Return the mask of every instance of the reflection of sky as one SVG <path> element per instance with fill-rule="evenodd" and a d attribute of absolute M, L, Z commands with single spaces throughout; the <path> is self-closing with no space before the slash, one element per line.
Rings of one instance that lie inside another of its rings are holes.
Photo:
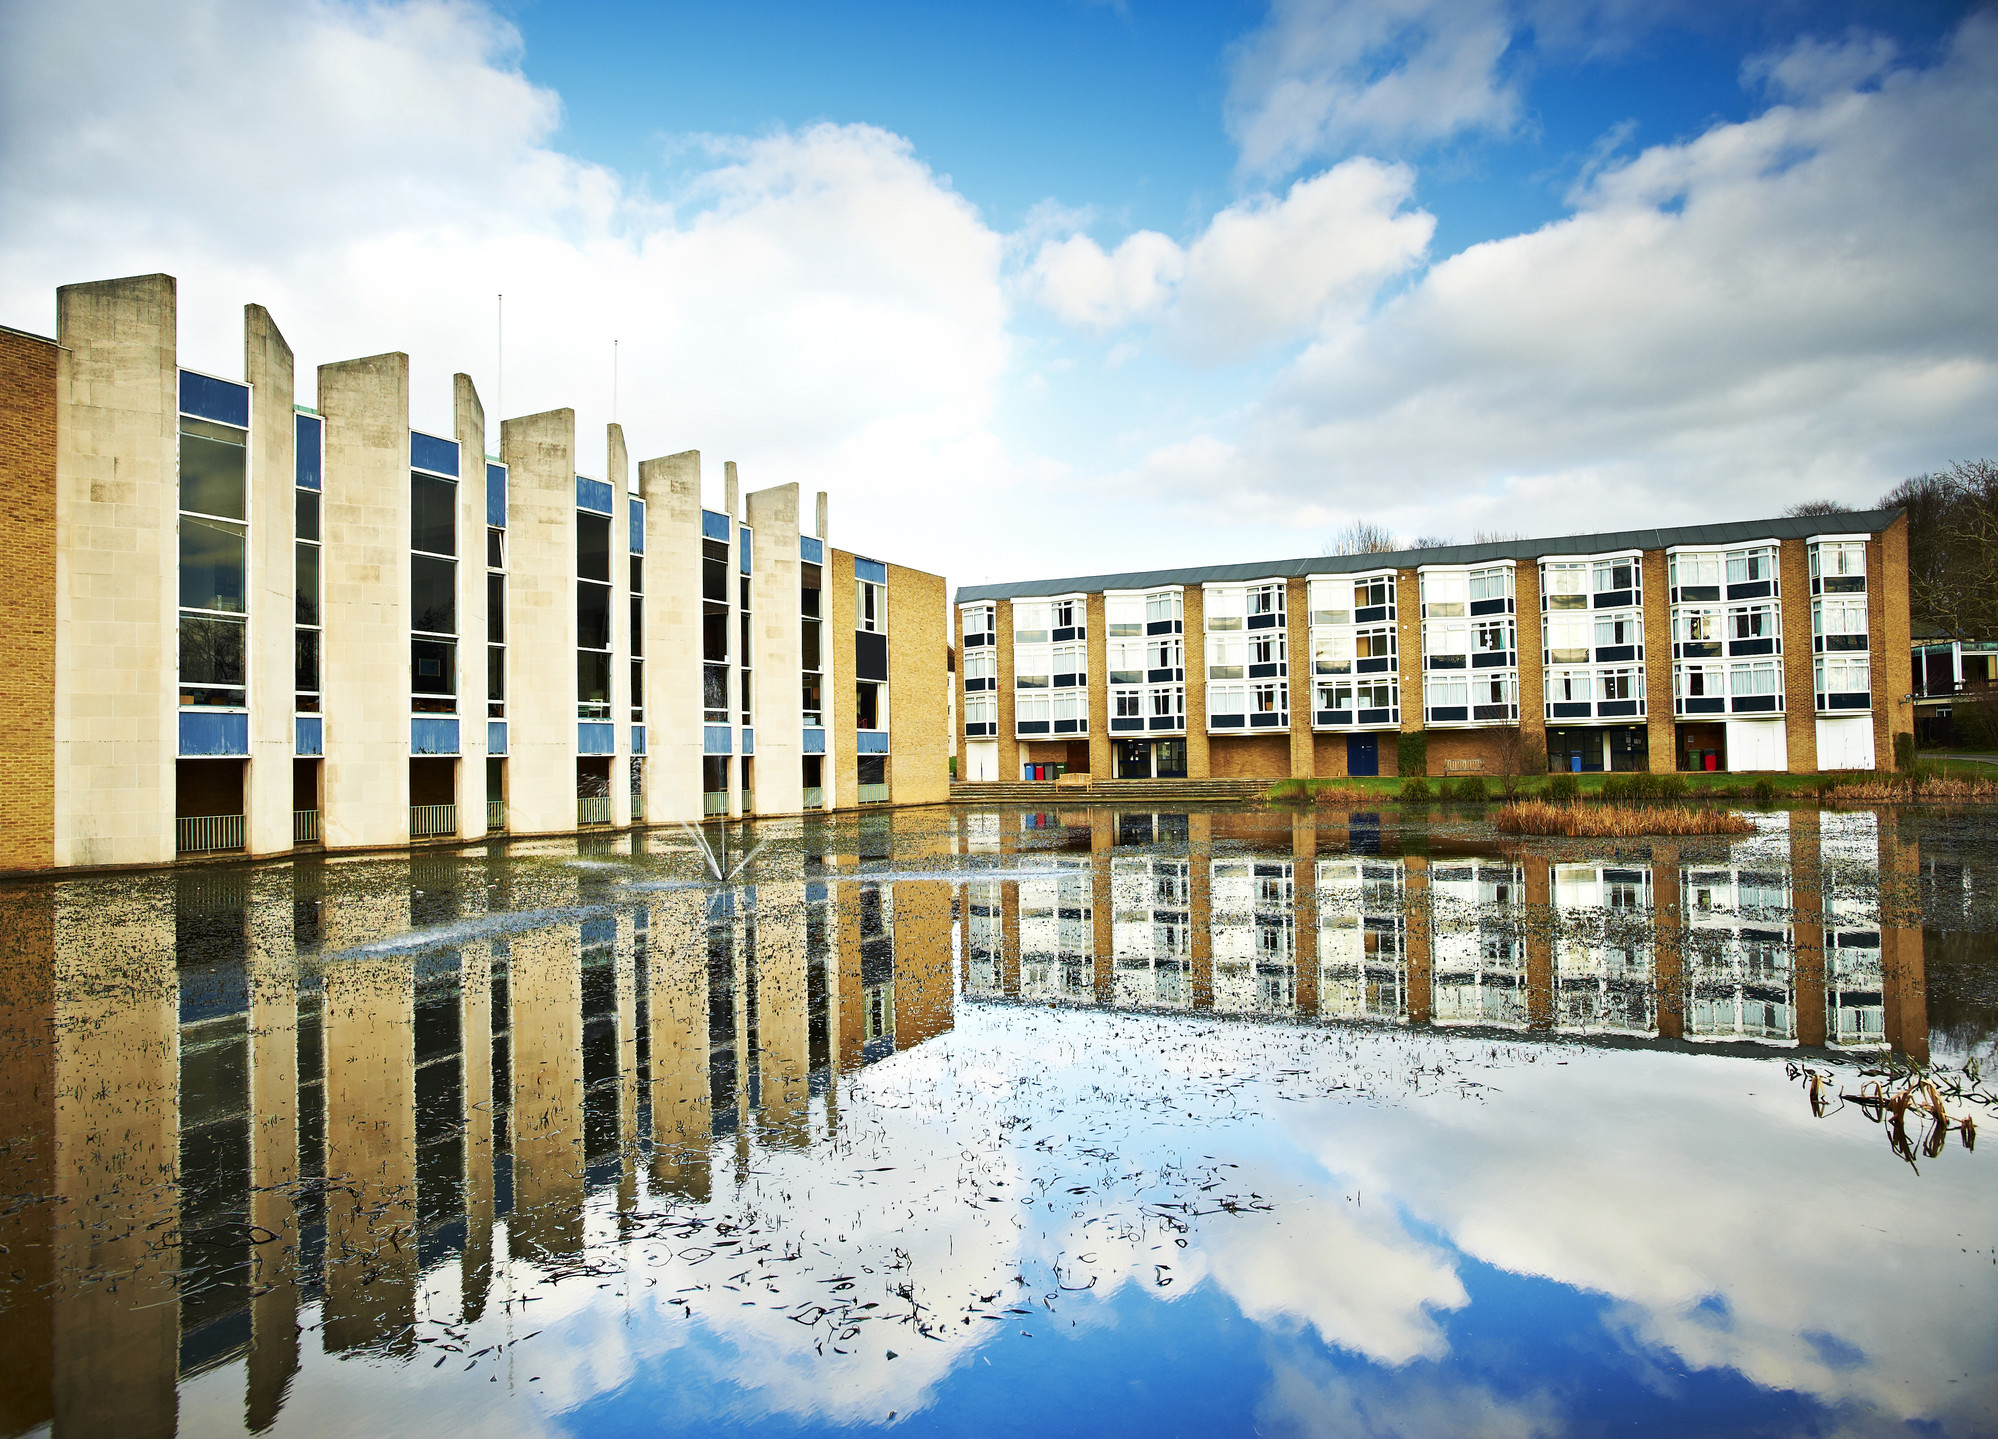
<path fill-rule="evenodd" d="M 1914 1174 L 1853 1114 L 1814 1121 L 1777 1061 L 971 1004 L 954 1031 L 867 1069 L 842 1087 L 837 1135 L 800 1150 L 719 1147 L 711 1202 L 640 1197 L 638 1237 L 622 1242 L 611 1195 L 592 1200 L 587 1268 L 548 1283 L 512 1264 L 463 1350 L 533 1334 L 492 1363 L 328 1359 L 309 1351 L 276 1432 L 814 1432 L 897 1420 L 918 1432 L 1537 1434 L 1599 1428 L 1875 1432 L 1921 1417 L 1970 1434 L 1997 1408 L 1998 1216 L 1986 1156 L 1954 1149 Z M 785 1311 L 844 1277 L 886 1312 L 904 1282 L 942 1337 L 882 1319 L 860 1324 L 844 1355 Z M 679 1258 L 713 1239 L 647 1238 L 645 1216 L 668 1212 L 742 1221 L 745 1246 L 772 1244 L 761 1264 Z M 182 1395 L 187 1432 L 236 1424 L 241 1387 L 206 1375 Z M 454 1320 L 457 1299 L 442 1280 L 428 1312 Z"/>

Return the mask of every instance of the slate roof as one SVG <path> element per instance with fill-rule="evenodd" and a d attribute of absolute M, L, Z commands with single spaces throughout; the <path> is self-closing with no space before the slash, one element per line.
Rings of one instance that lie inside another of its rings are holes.
<path fill-rule="evenodd" d="M 1477 564 L 1506 559 L 1537 562 L 1542 557 L 1703 545 L 1722 546 L 1771 539 L 1801 539 L 1820 534 L 1881 533 L 1903 511 L 1897 508 L 1822 516 L 1790 517 L 1668 528 L 1643 529 L 1344 556 L 1313 556 L 1289 560 L 1139 571 L 990 584 L 960 586 L 955 603 L 1161 587 L 1370 572 L 1433 565 Z"/>

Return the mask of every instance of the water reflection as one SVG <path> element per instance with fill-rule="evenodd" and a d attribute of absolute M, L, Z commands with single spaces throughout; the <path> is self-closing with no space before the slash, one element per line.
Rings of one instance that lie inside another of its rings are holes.
<path fill-rule="evenodd" d="M 854 1079 L 951 1031 L 964 1005 L 1292 1020 L 1362 1034 L 1580 1035 L 1612 1047 L 1930 1051 L 1919 904 L 1977 888 L 1972 865 L 1931 854 L 1892 813 L 1779 813 L 1749 840 L 1640 846 L 1609 854 L 1499 844 L 1487 834 L 1384 830 L 1379 816 L 1144 815 L 1083 811 L 805 829 L 753 862 L 739 886 L 700 886 L 685 847 L 640 837 L 629 851 L 481 850 L 400 860 L 240 867 L 17 887 L 1 895 L 0 1240 L 0 1432 L 172 1434 L 194 1382 L 227 1369 L 249 1432 L 277 1424 L 314 1355 L 475 1371 L 486 1351 L 425 1349 L 532 1301 L 526 1274 L 595 1282 L 607 1245 L 659 1237 L 659 1217 L 744 1199 L 758 1183 L 800 1185 L 813 1165 L 852 1169 L 861 1143 L 988 1208 L 1034 1192 L 1007 1146 L 1033 1139 L 1027 1101 L 957 1153 L 946 1129 L 901 1154 L 891 1121 Z M 1436 1313 L 1470 1302 L 1429 1250 L 1294 1181 L 1295 1198 L 1405 1288 L 1384 1322 L 1393 1364 L 1440 1352 Z M 1085 1262 L 1112 1249 L 1169 1283 L 1171 1263 L 1262 1273 L 1239 1239 L 1189 1249 L 1172 1205 L 1224 1182 L 1219 1167 L 1190 1178 L 1178 1156 L 1156 1163 L 1137 1219 L 1077 1229 Z M 1376 1353 L 1317 1297 L 1270 1298 L 1266 1277 L 1223 1285 L 1247 1314 L 1305 1314 L 1328 1343 Z M 800 1319 L 799 1344 L 860 1332 L 822 1302 Z M 656 1263 L 726 1250 L 753 1221 L 739 1217 Z M 1280 1041 L 1204 1037 L 1210 1069 L 1308 1033 Z M 828 1254 L 868 1225 L 876 1194 L 821 1235 Z M 1007 1087 L 1019 1080 L 935 1073 L 936 1090 Z M 951 1201 L 912 1189 L 893 1196 L 896 1215 Z M 948 1255 L 994 1242 L 938 1224 Z M 910 1265 L 907 1239 L 868 1250 L 873 1262 Z M 776 1227 L 785 1256 L 804 1257 L 806 1234 Z M 982 1267 L 976 1289 L 1021 1265 L 1004 1257 Z M 1059 1290 L 1095 1285 L 1056 1264 Z M 1258 1080 L 1307 1072 L 1253 1062 Z M 1226 1212 L 1268 1210 L 1261 1190 Z"/>

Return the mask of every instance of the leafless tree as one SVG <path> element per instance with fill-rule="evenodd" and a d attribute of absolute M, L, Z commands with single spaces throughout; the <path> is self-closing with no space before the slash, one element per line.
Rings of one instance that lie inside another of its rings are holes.
<path fill-rule="evenodd" d="M 1909 521 L 1909 593 L 1914 616 L 1962 639 L 1998 635 L 1998 463 L 1980 459 L 1954 463 L 1944 470 L 1907 479 L 1881 499 L 1882 508 L 1905 508 Z"/>
<path fill-rule="evenodd" d="M 1528 538 L 1524 533 L 1516 531 L 1486 530 L 1481 529 L 1473 531 L 1469 542 L 1473 544 L 1487 544 L 1523 541 Z"/>
<path fill-rule="evenodd" d="M 1393 552 L 1401 548 L 1394 535 L 1385 527 L 1365 519 L 1355 519 L 1338 531 L 1326 542 L 1321 553 L 1327 556 L 1357 555 Z"/>
<path fill-rule="evenodd" d="M 1852 512 L 1852 507 L 1836 500 L 1824 499 L 1818 499 L 1799 502 L 1784 509 L 1781 513 L 1787 517 L 1804 517 L 1827 516 Z"/>
<path fill-rule="evenodd" d="M 1547 766 L 1544 752 L 1536 754 L 1517 726 L 1496 731 L 1495 752 L 1501 793 L 1509 801 L 1517 796 L 1522 778 L 1530 773 L 1543 772 Z"/>
<path fill-rule="evenodd" d="M 1437 536 L 1431 535 L 1418 537 L 1411 542 L 1409 548 L 1418 550 L 1440 548 L 1452 545 L 1456 542 L 1447 536 Z"/>

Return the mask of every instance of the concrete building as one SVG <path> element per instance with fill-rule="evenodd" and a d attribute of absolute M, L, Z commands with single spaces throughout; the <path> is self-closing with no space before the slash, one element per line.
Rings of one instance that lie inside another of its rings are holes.
<path fill-rule="evenodd" d="M 1899 511 L 1870 512 L 964 587 L 956 596 L 963 779 L 970 782 L 1033 783 L 1081 773 L 1102 779 L 1240 780 L 1371 775 L 1704 769 L 1807 772 L 1891 765 L 1896 734 L 1912 732 L 1906 517 Z"/>
<path fill-rule="evenodd" d="M 265 309 L 247 305 L 241 377 L 202 375 L 177 363 L 175 280 L 156 274 L 62 288 L 56 339 L 0 330 L 0 603 L 6 606 L 0 685 L 0 869 L 156 864 L 186 854 L 352 848 L 945 799 L 948 781 L 946 600 L 942 578 L 832 547 L 825 494 L 806 517 L 795 484 L 743 494 L 731 462 L 717 508 L 704 501 L 698 451 L 632 462 L 617 424 L 596 448 L 565 409 L 489 423 L 469 376 L 455 377 L 450 434 L 411 430 L 408 357 L 394 353 L 320 366 L 313 409 L 296 404 L 294 355 Z"/>

